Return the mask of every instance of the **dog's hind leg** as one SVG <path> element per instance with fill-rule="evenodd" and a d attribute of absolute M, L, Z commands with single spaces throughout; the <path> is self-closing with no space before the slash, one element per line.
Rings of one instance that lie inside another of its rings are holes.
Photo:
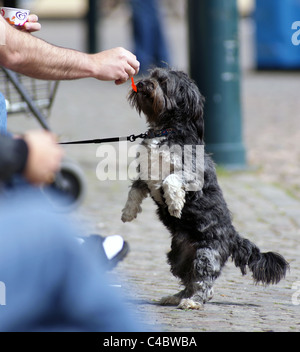
<path fill-rule="evenodd" d="M 161 305 L 165 305 L 178 306 L 183 299 L 186 299 L 191 297 L 197 289 L 193 286 L 193 282 L 197 281 L 195 274 L 196 273 L 194 264 L 196 259 L 197 249 L 189 242 L 185 241 L 186 234 L 178 234 L 177 236 L 173 237 L 172 241 L 171 250 L 168 254 L 168 262 L 171 267 L 171 271 L 174 276 L 180 278 L 184 287 L 186 288 L 174 295 L 170 296 L 166 296 L 161 299 L 160 302 Z"/>
<path fill-rule="evenodd" d="M 163 297 L 160 301 L 160 305 L 169 306 L 176 306 L 180 309 L 203 309 L 203 304 L 210 300 L 213 296 L 213 292 L 212 283 L 200 282 L 192 284 L 192 288 L 187 288 L 183 290 L 172 296 L 167 296 Z"/>
<path fill-rule="evenodd" d="M 180 301 L 177 307 L 177 308 L 182 309 L 202 309 L 205 303 L 211 299 L 212 299 L 214 291 L 213 290 L 213 286 L 214 280 L 209 279 L 211 278 L 207 278 L 203 281 L 194 283 L 193 286 L 193 293 L 187 296 L 189 296 L 190 297 L 182 298 Z"/>
<path fill-rule="evenodd" d="M 203 304 L 212 299 L 213 295 L 213 286 L 214 282 L 221 272 L 222 267 L 220 255 L 218 251 L 213 249 L 207 248 L 199 248 L 196 252 L 196 258 L 194 261 L 194 277 L 197 279 L 193 282 L 186 282 L 186 292 L 189 293 L 188 297 L 182 299 L 179 304 L 177 308 L 184 309 L 200 309 Z"/>
<path fill-rule="evenodd" d="M 162 297 L 159 303 L 160 305 L 167 306 L 178 306 L 180 303 L 182 299 L 182 295 L 184 290 L 177 293 L 178 294 Z"/>
<path fill-rule="evenodd" d="M 196 251 L 191 264 L 192 270 L 188 270 L 188 265 L 186 265 L 183 271 L 184 263 L 188 264 L 188 260 L 192 260 L 185 255 L 186 261 L 181 261 L 182 270 L 177 266 L 174 272 L 174 257 L 169 254 L 169 259 L 171 259 L 171 267 L 173 264 L 173 273 L 177 276 L 181 278 L 182 282 L 185 286 L 184 290 L 173 296 L 163 297 L 160 304 L 165 305 L 177 305 L 177 308 L 182 309 L 202 309 L 204 304 L 213 297 L 213 285 L 216 278 L 220 275 L 222 266 L 219 251 L 208 248 L 198 248 Z"/>

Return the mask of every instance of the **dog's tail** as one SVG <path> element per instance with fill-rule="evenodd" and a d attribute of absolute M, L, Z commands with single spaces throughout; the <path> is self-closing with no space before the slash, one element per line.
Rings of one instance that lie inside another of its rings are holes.
<path fill-rule="evenodd" d="M 243 275 L 247 274 L 246 273 L 246 267 L 247 265 L 253 275 L 254 282 L 257 283 L 261 282 L 266 285 L 272 284 L 276 284 L 286 276 L 286 272 L 289 268 L 289 264 L 280 254 L 272 252 L 261 253 L 258 247 L 247 239 L 242 238 L 238 235 L 236 239 L 234 247 L 232 253 L 232 258 L 236 266 L 240 268 Z"/>

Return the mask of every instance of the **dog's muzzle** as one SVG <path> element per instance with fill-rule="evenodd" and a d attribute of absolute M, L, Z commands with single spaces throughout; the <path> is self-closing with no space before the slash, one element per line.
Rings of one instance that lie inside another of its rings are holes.
<path fill-rule="evenodd" d="M 141 81 L 136 84 L 137 89 L 137 92 L 140 93 L 150 94 L 152 92 L 154 88 L 154 84 L 150 81 Z"/>

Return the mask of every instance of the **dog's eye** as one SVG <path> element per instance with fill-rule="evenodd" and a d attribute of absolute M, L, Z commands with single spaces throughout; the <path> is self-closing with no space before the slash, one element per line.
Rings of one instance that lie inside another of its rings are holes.
<path fill-rule="evenodd" d="M 179 89 L 180 94 L 183 95 L 186 89 L 184 86 L 180 86 Z"/>
<path fill-rule="evenodd" d="M 166 90 L 167 86 L 167 79 L 165 78 L 159 80 L 160 87 L 164 90 Z"/>
<path fill-rule="evenodd" d="M 142 92 L 142 95 L 145 97 L 150 97 L 151 93 L 149 90 L 146 90 Z"/>
<path fill-rule="evenodd" d="M 155 88 L 153 83 L 151 82 L 150 82 L 146 85 L 145 85 L 141 91 L 142 95 L 145 97 L 149 97 L 151 96 L 154 89 Z"/>

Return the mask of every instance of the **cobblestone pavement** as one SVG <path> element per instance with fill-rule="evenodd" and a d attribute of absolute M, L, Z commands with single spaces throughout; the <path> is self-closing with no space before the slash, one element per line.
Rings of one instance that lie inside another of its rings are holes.
<path fill-rule="evenodd" d="M 131 250 L 128 256 L 111 274 L 112 282 L 120 286 L 115 287 L 126 299 L 126 303 L 136 314 L 147 330 L 190 332 L 211 331 L 300 331 L 300 211 L 299 173 L 300 149 L 299 120 L 300 102 L 297 95 L 300 90 L 300 73 L 259 73 L 249 69 L 251 26 L 246 20 L 242 25 L 242 63 L 243 67 L 242 94 L 244 117 L 244 133 L 250 170 L 232 173 L 219 169 L 219 180 L 234 218 L 234 224 L 241 234 L 257 244 L 264 251 L 278 251 L 290 262 L 290 271 L 285 279 L 276 286 L 264 287 L 252 284 L 251 275 L 242 276 L 230 261 L 215 284 L 215 297 L 200 311 L 181 311 L 171 307 L 161 307 L 157 303 L 162 296 L 175 293 L 179 290 L 178 282 L 170 273 L 165 258 L 170 246 L 169 234 L 156 218 L 154 207 L 150 199 L 145 200 L 142 212 L 136 220 L 128 224 L 123 224 L 120 219 L 121 211 L 126 201 L 129 183 L 125 180 L 99 181 L 96 176 L 96 170 L 101 158 L 95 154 L 104 151 L 93 145 L 65 147 L 67 156 L 80 164 L 86 177 L 88 186 L 85 201 L 76 213 L 82 220 L 86 233 L 121 234 L 129 242 Z M 50 120 L 53 130 L 65 140 L 108 137 L 144 132 L 146 128 L 144 121 L 127 105 L 126 96 L 131 84 L 117 87 L 112 83 L 84 80 L 75 82 L 61 82 Z M 81 49 L 83 37 L 81 24 L 71 21 L 64 24 L 45 22 L 43 35 L 52 42 Z M 103 22 L 104 47 L 129 44 L 128 18 L 117 13 Z M 171 20 L 169 24 L 169 34 L 175 61 L 180 68 L 186 69 L 186 58 L 184 54 L 186 32 L 182 19 Z M 38 126 L 34 120 L 21 117 L 12 117 L 9 122 L 11 129 L 17 131 Z M 118 168 L 126 167 L 126 161 L 121 160 Z M 174 38 L 183 45 L 176 46 Z"/>

